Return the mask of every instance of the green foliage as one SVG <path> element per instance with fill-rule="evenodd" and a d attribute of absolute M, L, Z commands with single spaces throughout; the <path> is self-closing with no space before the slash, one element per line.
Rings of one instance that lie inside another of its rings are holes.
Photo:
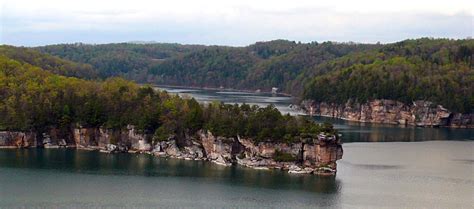
<path fill-rule="evenodd" d="M 147 77 L 142 73 L 152 66 L 163 61 L 167 58 L 180 56 L 185 53 L 201 50 L 205 46 L 193 45 L 167 44 L 140 44 L 126 43 L 110 44 L 92 45 L 79 43 L 77 44 L 65 44 L 51 45 L 43 47 L 37 47 L 36 50 L 76 62 L 87 63 L 93 66 L 97 70 L 100 77 L 104 78 L 121 75 L 136 80 L 140 77 Z"/>
<path fill-rule="evenodd" d="M 121 78 L 110 78 L 102 82 L 85 80 L 57 75 L 32 65 L 16 61 L 6 57 L 0 56 L 0 123 L 0 128 L 6 130 L 36 131 L 40 132 L 52 127 L 56 127 L 65 132 L 73 126 L 78 125 L 86 127 L 102 127 L 117 130 L 123 129 L 128 125 L 133 125 L 140 133 L 153 134 L 153 141 L 161 141 L 166 140 L 171 136 L 182 137 L 195 134 L 199 130 L 203 129 L 212 131 L 215 135 L 233 137 L 246 137 L 259 141 L 282 142 L 295 142 L 308 135 L 317 133 L 328 128 L 301 117 L 294 117 L 287 115 L 283 115 L 273 106 L 262 108 L 246 105 L 231 105 L 215 102 L 208 105 L 202 105 L 192 98 L 188 99 L 154 90 L 151 86 L 141 86 Z"/>
<path fill-rule="evenodd" d="M 283 40 L 276 40 L 267 42 L 259 42 L 246 47 L 209 46 L 169 44 L 130 44 L 126 43 L 116 44 L 89 45 L 85 44 L 65 44 L 45 46 L 36 48 L 37 50 L 77 62 L 90 64 L 97 70 L 102 78 L 113 76 L 122 76 L 140 82 L 152 82 L 160 84 L 208 87 L 221 87 L 247 89 L 261 89 L 269 91 L 273 86 L 292 93 L 302 91 L 300 85 L 290 82 L 306 69 L 316 65 L 345 55 L 354 52 L 377 48 L 378 45 L 346 43 L 337 43 L 327 42 L 319 44 L 315 42 L 311 43 L 299 43 Z"/>
<path fill-rule="evenodd" d="M 283 115 L 272 105 L 262 108 L 255 106 L 251 106 L 244 104 L 240 106 L 220 103 L 213 103 L 204 107 L 204 128 L 209 130 L 213 133 L 220 136 L 233 137 L 238 136 L 246 138 L 250 138 L 256 142 L 262 142 L 266 141 L 273 142 L 283 142 L 290 143 L 297 142 L 306 137 L 314 137 L 322 131 L 323 127 L 304 117 L 296 117 L 287 115 Z M 331 131 L 333 134 L 335 131 Z"/>
<path fill-rule="evenodd" d="M 442 105 L 450 110 L 465 113 L 474 112 L 474 59 L 472 55 L 474 48 L 474 41 L 468 40 L 453 41 L 449 40 L 441 40 L 420 39 L 401 42 L 384 46 L 379 50 L 343 57 L 325 65 L 333 67 L 333 72 L 314 77 L 306 86 L 304 97 L 318 101 L 344 103 L 349 100 L 363 103 L 373 99 L 389 99 L 401 101 L 408 104 L 416 100 L 425 100 L 434 102 Z M 327 66 L 318 66 L 322 68 Z"/>
<path fill-rule="evenodd" d="M 373 99 L 392 99 L 410 103 L 415 100 L 429 100 L 442 105 L 453 111 L 462 112 L 472 112 L 474 103 L 473 89 L 474 47 L 474 40 L 423 39 L 407 40 L 391 44 L 365 44 L 325 42 L 299 43 L 283 40 L 260 42 L 244 47 L 206 46 L 170 44 L 131 44 L 127 43 L 95 45 L 79 44 L 66 44 L 38 47 L 37 50 L 74 61 L 93 65 L 101 77 L 122 76 L 140 82 L 174 85 L 205 87 L 221 87 L 243 89 L 261 89 L 268 92 L 274 86 L 297 97 L 329 102 L 344 103 L 348 100 L 363 102 Z M 65 75 L 89 78 L 87 69 L 78 68 L 73 62 L 65 63 L 54 57 L 42 58 L 40 54 L 24 48 L 18 53 L 8 47 L 3 47 L 10 58 L 17 58 L 29 63 Z"/>
<path fill-rule="evenodd" d="M 278 150 L 276 150 L 274 154 L 273 159 L 278 162 L 292 162 L 296 161 L 296 157 L 289 153 L 282 152 Z"/>
<path fill-rule="evenodd" d="M 4 45 L 0 45 L 0 55 L 25 63 L 40 67 L 45 70 L 58 74 L 73 77 L 86 78 L 90 79 L 92 78 L 96 78 L 98 74 L 91 65 L 87 64 L 82 64 L 69 61 L 61 59 L 60 58 L 45 54 L 43 54 L 35 50 L 30 49 L 21 47 L 16 47 Z"/>
<path fill-rule="evenodd" d="M 164 141 L 168 140 L 169 137 L 173 135 L 173 130 L 171 130 L 164 126 L 162 126 L 157 129 L 156 130 L 153 137 L 153 141 L 155 142 Z"/>

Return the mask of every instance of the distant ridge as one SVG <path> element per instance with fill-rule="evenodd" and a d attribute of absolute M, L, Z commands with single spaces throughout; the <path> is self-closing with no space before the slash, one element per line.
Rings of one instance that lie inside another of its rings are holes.
<path fill-rule="evenodd" d="M 390 99 L 409 103 L 416 100 L 428 100 L 454 111 L 465 112 L 472 112 L 474 108 L 474 93 L 469 89 L 474 89 L 474 39 L 450 39 L 420 38 L 385 44 L 363 44 L 351 42 L 338 43 L 334 42 L 317 42 L 303 43 L 279 39 L 265 42 L 260 42 L 242 47 L 169 44 L 165 43 L 143 44 L 126 44 L 76 45 L 64 44 L 36 47 L 37 50 L 77 62 L 90 64 L 97 70 L 102 78 L 120 76 L 143 83 L 150 83 L 166 85 L 224 88 L 270 91 L 273 87 L 302 99 L 327 100 L 332 102 L 343 103 L 350 99 L 363 102 L 375 99 Z"/>

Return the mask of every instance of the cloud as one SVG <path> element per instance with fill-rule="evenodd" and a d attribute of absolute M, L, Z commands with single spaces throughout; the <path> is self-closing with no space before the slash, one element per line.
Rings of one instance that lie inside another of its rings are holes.
<path fill-rule="evenodd" d="M 152 40 L 162 42 L 238 45 L 246 45 L 256 41 L 281 38 L 299 41 L 323 41 L 327 40 L 367 42 L 392 42 L 407 38 L 415 38 L 424 36 L 458 38 L 472 37 L 473 25 L 473 6 L 470 1 L 453 0 L 448 4 L 441 1 L 409 1 L 405 0 L 388 3 L 381 1 L 362 0 L 358 1 L 345 1 L 339 0 L 322 3 L 315 1 L 251 1 L 247 0 L 235 1 L 186 1 L 182 0 L 166 1 L 144 1 L 140 0 L 130 1 L 98 1 L 94 0 L 70 1 L 49 0 L 45 1 L 9 0 L 2 5 L 0 42 L 17 45 L 39 45 L 68 42 L 82 42 L 97 43 L 120 42 L 134 40 Z"/>

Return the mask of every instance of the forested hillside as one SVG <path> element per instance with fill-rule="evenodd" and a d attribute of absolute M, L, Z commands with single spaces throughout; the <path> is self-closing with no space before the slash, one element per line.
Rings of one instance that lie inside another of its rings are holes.
<path fill-rule="evenodd" d="M 277 87 L 282 91 L 304 99 L 342 103 L 350 99 L 362 103 L 372 99 L 393 99 L 408 103 L 415 100 L 428 100 L 442 105 L 453 111 L 464 112 L 472 112 L 474 104 L 473 87 L 474 83 L 473 72 L 473 64 L 474 40 L 424 39 L 402 41 L 391 44 L 365 44 L 325 42 L 299 43 L 283 40 L 260 42 L 244 47 L 149 44 L 63 45 L 44 46 L 37 49 L 60 57 L 93 65 L 102 77 L 113 75 L 120 75 L 139 82 L 146 83 L 203 87 L 221 87 L 239 89 L 268 91 L 273 87 Z"/>
<path fill-rule="evenodd" d="M 179 137 L 196 133 L 199 129 L 209 130 L 219 136 L 245 136 L 257 141 L 276 141 L 295 142 L 309 136 L 314 137 L 322 131 L 335 133 L 330 125 L 319 125 L 305 118 L 283 115 L 273 106 L 262 108 L 246 105 L 226 105 L 222 103 L 214 103 L 207 105 L 201 105 L 193 99 L 185 99 L 155 90 L 149 86 L 141 87 L 133 82 L 118 78 L 110 78 L 104 81 L 94 81 L 62 76 L 52 73 L 57 70 L 45 70 L 39 67 L 0 55 L 0 130 L 25 131 L 32 131 L 41 133 L 51 128 L 58 128 L 63 134 L 70 133 L 71 127 L 100 127 L 118 130 L 122 129 L 129 125 L 134 125 L 139 132 L 150 134 L 154 134 L 153 140 L 165 140 L 172 135 Z"/>
<path fill-rule="evenodd" d="M 364 102 L 374 99 L 391 99 L 401 101 L 408 104 L 415 100 L 426 100 L 441 104 L 450 110 L 464 113 L 473 112 L 474 106 L 474 41 L 463 40 L 459 41 L 420 39 L 418 40 L 409 40 L 393 44 L 389 44 L 378 50 L 355 54 L 343 57 L 316 67 L 316 69 L 333 69 L 330 73 L 315 77 L 305 76 L 311 80 L 306 83 L 304 98 L 327 102 L 344 103 L 350 99 L 357 102 Z"/>
<path fill-rule="evenodd" d="M 61 44 L 35 48 L 39 51 L 53 55 L 76 62 L 87 63 L 93 66 L 97 69 L 100 76 L 104 78 L 121 75 L 134 72 L 145 72 L 153 65 L 161 62 L 166 59 L 173 57 L 178 57 L 184 54 L 201 50 L 205 46 L 195 45 L 167 44 L 137 44 L 129 43 L 107 44 L 97 45 L 79 44 Z"/>
<path fill-rule="evenodd" d="M 285 85 L 292 80 L 303 70 L 332 59 L 340 57 L 350 53 L 362 51 L 379 47 L 378 45 L 327 42 L 321 43 L 299 43 L 283 40 L 277 40 L 266 42 L 259 42 L 246 47 L 206 46 L 194 45 L 160 44 L 107 44 L 101 45 L 69 44 L 53 45 L 35 48 L 43 52 L 78 62 L 91 64 L 98 70 L 100 75 L 105 78 L 114 75 L 120 75 L 138 82 L 146 82 L 160 84 L 207 87 L 220 87 L 252 90 L 261 89 L 268 92 L 272 87 L 277 87 L 286 91 L 292 91 Z"/>
<path fill-rule="evenodd" d="M 8 58 L 16 60 L 22 63 L 28 63 L 28 64 L 40 67 L 45 70 L 58 74 L 66 76 L 78 77 L 82 78 L 93 79 L 98 77 L 98 73 L 91 65 L 87 64 L 78 63 L 62 59 L 27 48 L 21 47 L 16 47 L 4 45 L 0 45 L 0 56 L 4 56 Z"/>

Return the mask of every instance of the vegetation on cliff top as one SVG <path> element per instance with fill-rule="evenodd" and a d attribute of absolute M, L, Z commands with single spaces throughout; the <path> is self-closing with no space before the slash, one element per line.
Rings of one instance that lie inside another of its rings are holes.
<path fill-rule="evenodd" d="M 285 92 L 304 99 L 340 103 L 345 103 L 349 99 L 363 103 L 373 99 L 395 99 L 409 104 L 415 100 L 428 100 L 442 105 L 453 111 L 467 113 L 474 111 L 474 85 L 473 66 L 474 40 L 423 39 L 409 40 L 388 44 L 364 44 L 327 42 L 321 43 L 299 43 L 282 40 L 259 42 L 250 46 L 240 47 L 158 44 L 115 44 L 95 45 L 73 44 L 45 46 L 35 49 L 77 62 L 92 64 L 102 77 L 120 75 L 132 80 L 162 84 L 192 86 L 221 87 L 243 89 L 260 89 L 269 91 L 270 87 L 276 87 Z"/>
<path fill-rule="evenodd" d="M 161 140 L 166 139 L 171 135 L 184 138 L 186 134 L 195 134 L 199 129 L 211 130 L 215 135 L 234 137 L 238 135 L 258 141 L 284 142 L 294 142 L 305 137 L 314 136 L 322 131 L 334 133 L 334 129 L 328 125 L 319 125 L 305 118 L 283 115 L 273 106 L 262 108 L 246 105 L 228 105 L 220 103 L 214 103 L 207 105 L 201 105 L 193 99 L 187 99 L 171 95 L 165 92 L 156 90 L 149 86 L 142 87 L 132 82 L 119 78 L 111 78 L 102 82 L 85 80 L 54 74 L 39 67 L 17 61 L 0 55 L 0 130 L 6 130 L 33 131 L 42 132 L 53 127 L 59 129 L 62 135 L 70 133 L 71 127 L 77 124 L 84 127 L 101 127 L 115 129 L 124 128 L 128 125 L 134 125 L 140 132 L 153 135 L 155 140 Z"/>

